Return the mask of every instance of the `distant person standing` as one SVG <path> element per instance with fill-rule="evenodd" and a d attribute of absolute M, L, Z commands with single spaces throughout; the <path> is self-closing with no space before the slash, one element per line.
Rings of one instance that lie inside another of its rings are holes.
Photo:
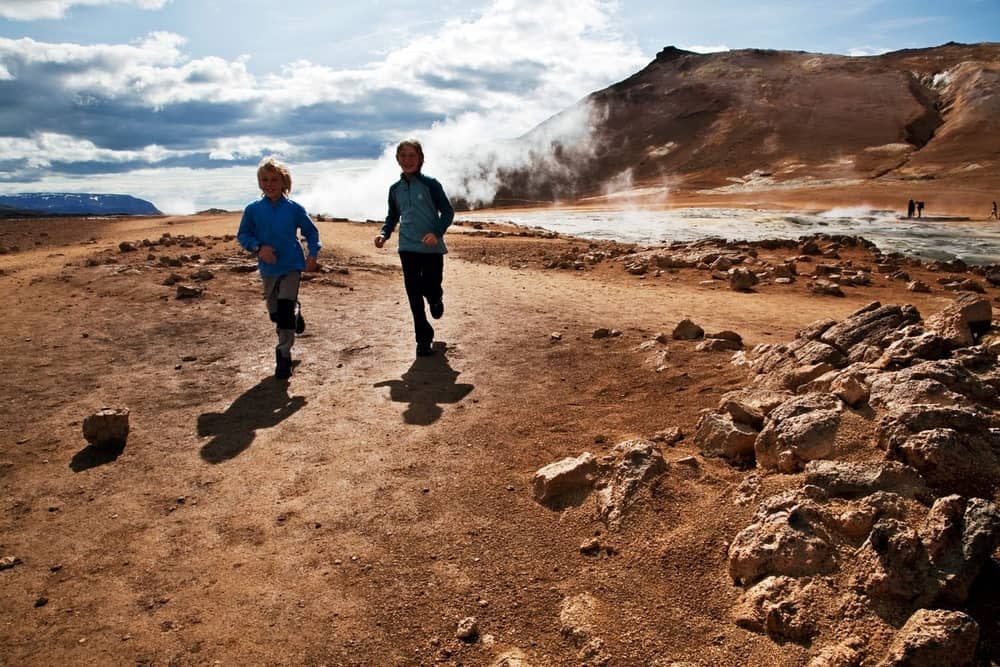
<path fill-rule="evenodd" d="M 388 197 L 388 213 L 374 244 L 381 249 L 398 224 L 399 228 L 398 250 L 403 272 L 404 284 L 413 319 L 417 356 L 433 355 L 434 330 L 427 319 L 424 302 L 426 298 L 432 318 L 439 319 L 444 313 L 442 280 L 444 255 L 448 252 L 442 237 L 454 218 L 454 210 L 439 182 L 422 173 L 424 156 L 421 144 L 411 138 L 398 143 L 395 159 L 402 170 L 399 180 L 390 186 Z"/>
<path fill-rule="evenodd" d="M 297 309 L 301 272 L 318 270 L 317 256 L 321 246 L 318 230 L 302 206 L 288 198 L 292 185 L 291 175 L 287 167 L 272 156 L 260 161 L 257 171 L 258 185 L 263 194 L 260 199 L 246 206 L 238 229 L 237 240 L 243 248 L 256 255 L 263 288 L 263 295 L 271 321 L 276 324 L 277 336 L 275 378 L 288 379 L 292 373 L 291 349 L 294 344 L 296 334 L 304 330 L 305 323 Z M 308 256 L 304 255 L 297 231 L 301 231 L 307 243 Z"/>
<path fill-rule="evenodd" d="M 994 201 L 992 203 L 992 207 L 990 217 L 991 219 L 1000 219 L 1000 218 L 998 218 L 998 208 L 997 203 L 998 202 Z"/>
<path fill-rule="evenodd" d="M 907 206 L 907 218 L 913 218 L 916 206 L 914 199 L 909 199 Z"/>
<path fill-rule="evenodd" d="M 924 202 L 922 201 L 917 201 L 916 204 L 916 208 L 917 218 L 921 218 L 922 217 L 922 213 L 924 206 Z"/>

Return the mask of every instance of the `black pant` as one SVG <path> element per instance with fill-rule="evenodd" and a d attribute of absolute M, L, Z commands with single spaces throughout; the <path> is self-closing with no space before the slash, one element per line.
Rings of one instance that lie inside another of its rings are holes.
<path fill-rule="evenodd" d="M 399 251 L 402 267 L 405 287 L 414 323 L 415 337 L 417 344 L 430 345 L 434 337 L 434 331 L 427 319 L 425 310 L 424 299 L 429 303 L 438 303 L 442 301 L 443 254 L 406 251 Z"/>

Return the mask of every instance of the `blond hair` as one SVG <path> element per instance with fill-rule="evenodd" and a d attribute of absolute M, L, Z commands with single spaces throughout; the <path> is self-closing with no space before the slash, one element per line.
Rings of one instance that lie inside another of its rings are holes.
<path fill-rule="evenodd" d="M 261 160 L 257 169 L 257 174 L 258 180 L 263 171 L 270 171 L 278 173 L 282 177 L 283 187 L 282 193 L 287 195 L 291 191 L 292 185 L 292 180 L 290 172 L 287 166 L 273 156 L 268 156 Z"/>

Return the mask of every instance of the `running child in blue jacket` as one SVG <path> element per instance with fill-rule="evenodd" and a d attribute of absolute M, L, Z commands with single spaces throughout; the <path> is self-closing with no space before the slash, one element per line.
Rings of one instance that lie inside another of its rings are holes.
<path fill-rule="evenodd" d="M 236 238 L 242 247 L 257 256 L 264 297 L 270 318 L 276 324 L 277 336 L 275 378 L 288 379 L 292 373 L 291 349 L 295 341 L 296 332 L 301 333 L 305 323 L 297 311 L 298 295 L 301 272 L 318 270 L 317 256 L 321 246 L 318 230 L 302 206 L 288 198 L 292 185 L 291 175 L 287 167 L 272 156 L 261 161 L 257 170 L 258 185 L 263 194 L 260 199 L 245 207 Z M 299 230 L 307 242 L 308 256 L 304 254 L 298 235 Z"/>
<path fill-rule="evenodd" d="M 397 145 L 396 158 L 402 171 L 400 179 L 389 188 L 388 213 L 374 244 L 381 249 L 398 224 L 399 228 L 398 246 L 406 291 L 414 323 L 417 356 L 427 356 L 433 354 L 434 329 L 427 319 L 424 302 L 426 298 L 432 318 L 439 319 L 444 313 L 442 280 L 444 255 L 448 252 L 442 237 L 454 218 L 454 210 L 439 182 L 421 172 L 424 160 L 422 146 L 417 140 L 407 139 Z"/>

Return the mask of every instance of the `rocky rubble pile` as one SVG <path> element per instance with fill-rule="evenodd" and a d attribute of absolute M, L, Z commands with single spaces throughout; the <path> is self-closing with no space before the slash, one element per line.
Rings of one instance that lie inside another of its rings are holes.
<path fill-rule="evenodd" d="M 745 388 L 723 394 L 718 406 L 701 416 L 692 440 L 704 456 L 719 457 L 748 472 L 735 497 L 738 504 L 759 503 L 748 524 L 730 538 L 726 568 L 736 588 L 733 620 L 743 628 L 810 648 L 810 667 L 853 667 L 863 665 L 975 665 L 980 642 L 980 623 L 969 599 L 998 587 L 1000 532 L 1000 363 L 1000 334 L 993 325 L 991 301 L 975 292 L 962 292 L 948 308 L 925 320 L 914 307 L 871 303 L 841 321 L 824 320 L 803 328 L 789 343 L 761 345 L 734 353 L 733 362 L 747 367 L 751 376 Z M 642 488 L 684 460 L 667 464 L 654 442 L 636 440 L 620 443 L 603 457 L 586 452 L 543 467 L 534 475 L 534 498 L 554 510 L 596 497 L 597 517 L 614 531 Z M 780 494 L 757 498 L 767 476 L 781 477 Z M 580 546 L 587 553 L 603 549 L 600 543 Z M 696 325 L 688 322 L 689 339 L 699 338 Z"/>
<path fill-rule="evenodd" d="M 966 607 L 978 576 L 997 569 L 996 551 L 1000 541 L 1000 508 L 995 504 L 1000 483 L 999 346 L 988 298 L 963 292 L 952 305 L 925 321 L 913 306 L 870 304 L 841 321 L 822 321 L 802 330 L 787 344 L 758 346 L 733 357 L 755 373 L 749 388 L 724 395 L 716 411 L 703 415 L 694 438 L 702 451 L 769 474 L 798 475 L 802 486 L 762 500 L 750 524 L 734 537 L 729 547 L 728 574 L 744 591 L 734 612 L 739 625 L 781 640 L 817 647 L 811 665 L 965 665 L 974 663 L 980 626 Z M 847 417 L 866 426 L 867 438 L 855 428 L 840 433 Z"/>

